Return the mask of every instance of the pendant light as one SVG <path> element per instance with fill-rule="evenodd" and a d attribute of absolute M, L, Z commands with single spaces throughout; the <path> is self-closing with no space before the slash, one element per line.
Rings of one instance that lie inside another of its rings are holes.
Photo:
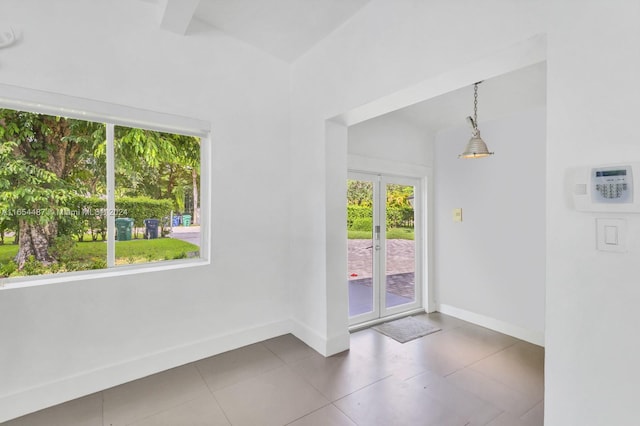
<path fill-rule="evenodd" d="M 477 115 L 478 93 L 478 86 L 481 82 L 474 83 L 474 117 L 467 117 L 467 121 L 470 125 L 472 129 L 472 136 L 467 145 L 463 153 L 458 156 L 458 158 L 469 159 L 487 157 L 494 154 L 493 152 L 489 152 L 485 142 L 481 139 L 479 130 L 477 126 Z"/>

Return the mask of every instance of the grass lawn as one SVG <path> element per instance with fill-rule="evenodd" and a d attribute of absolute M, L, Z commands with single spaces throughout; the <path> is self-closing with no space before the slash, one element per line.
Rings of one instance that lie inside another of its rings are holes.
<path fill-rule="evenodd" d="M 127 241 L 115 241 L 116 261 L 117 265 L 186 258 L 191 256 L 199 251 L 199 247 L 193 244 L 173 238 L 160 238 L 149 240 L 142 239 Z M 106 262 L 107 243 L 100 241 L 94 242 L 78 242 L 73 249 L 72 256 L 74 262 L 83 263 L 90 263 L 101 260 Z M 5 238 L 5 244 L 0 246 L 0 266 L 13 260 L 18 251 L 18 246 L 13 244 L 13 238 Z"/>
<path fill-rule="evenodd" d="M 139 239 L 135 240 L 116 242 L 115 250 L 116 260 L 116 264 L 136 263 L 163 260 L 167 260 L 193 257 L 193 254 L 199 252 L 199 246 L 174 238 L 159 238 L 150 240 Z M 106 259 L 106 243 L 102 243 L 104 246 L 104 255 Z M 83 244 L 79 242 L 78 246 Z"/>
<path fill-rule="evenodd" d="M 6 263 L 12 260 L 16 255 L 18 251 L 18 246 L 13 244 L 11 240 L 9 243 L 8 238 L 5 238 L 5 244 L 0 246 L 0 264 Z"/>
<path fill-rule="evenodd" d="M 386 236 L 387 239 L 401 239 L 414 240 L 414 228 L 392 228 L 387 231 Z M 348 230 L 348 239 L 372 239 L 372 231 L 364 231 Z"/>

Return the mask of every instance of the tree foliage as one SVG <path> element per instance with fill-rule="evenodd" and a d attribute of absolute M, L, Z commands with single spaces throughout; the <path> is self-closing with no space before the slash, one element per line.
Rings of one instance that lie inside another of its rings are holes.
<path fill-rule="evenodd" d="M 372 182 L 357 180 L 348 180 L 347 185 L 347 199 L 349 205 L 372 206 L 373 198 L 373 184 Z"/>
<path fill-rule="evenodd" d="M 347 185 L 347 227 L 351 230 L 370 230 L 373 220 L 373 182 L 357 180 L 348 180 Z M 405 227 L 410 228 L 414 226 L 414 210 L 409 201 L 409 197 L 413 196 L 414 188 L 411 186 L 396 184 L 386 184 L 386 221 L 387 229 L 398 227 Z"/>
<path fill-rule="evenodd" d="M 188 190 L 198 194 L 200 170 L 200 139 L 195 137 L 117 126 L 115 134 L 116 174 L 116 195 L 120 197 L 146 196 L 158 199 L 174 199 L 174 209 L 182 212 L 187 207 L 195 211 L 197 210 L 197 197 L 194 206 L 184 206 L 184 194 Z"/>
<path fill-rule="evenodd" d="M 413 195 L 414 190 L 412 186 L 401 185 L 397 184 L 387 184 L 387 205 L 393 207 L 399 208 L 410 207 L 409 201 L 409 197 Z"/>
<path fill-rule="evenodd" d="M 106 199 L 106 125 L 99 123 L 0 108 L 0 244 L 7 229 L 15 232 L 20 248 L 16 261 L 21 269 L 31 257 L 44 264 L 56 261 L 48 251 L 57 235 L 79 235 L 78 220 L 61 213 L 72 208 L 73 201 L 80 197 Z M 193 191 L 195 202 L 193 208 L 196 212 L 200 170 L 200 142 L 198 138 L 127 127 L 116 126 L 114 145 L 115 152 L 116 198 L 123 200 L 127 197 L 146 197 L 152 201 L 161 199 L 164 213 L 168 201 L 176 208 L 182 203 L 176 203 L 176 196 L 184 195 L 187 190 Z M 140 216 L 152 217 L 156 212 L 150 211 Z M 104 228 L 99 231 L 104 239 Z"/>
<path fill-rule="evenodd" d="M 29 259 L 48 264 L 54 260 L 48 250 L 57 235 L 56 213 L 78 190 L 71 178 L 72 173 L 79 165 L 82 157 L 81 153 L 86 150 L 85 143 L 91 139 L 82 133 L 90 127 L 82 121 L 6 109 L 1 109 L 0 115 L 0 160 L 3 166 L 0 172 L 0 205 L 2 209 L 2 216 L 16 216 L 18 222 L 19 250 L 16 261 L 21 269 Z M 76 134 L 77 138 L 69 137 Z"/>
<path fill-rule="evenodd" d="M 348 205 L 354 205 L 366 207 L 371 207 L 373 202 L 373 183 L 368 181 L 356 180 L 348 180 L 347 185 L 347 201 Z M 413 195 L 413 187 L 411 186 L 396 184 L 387 184 L 386 189 L 386 202 L 388 207 L 398 207 L 396 208 L 410 207 L 409 201 L 409 197 Z"/>

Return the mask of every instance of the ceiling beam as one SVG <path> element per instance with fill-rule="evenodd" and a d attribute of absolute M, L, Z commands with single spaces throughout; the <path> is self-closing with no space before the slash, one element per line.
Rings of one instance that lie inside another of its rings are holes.
<path fill-rule="evenodd" d="M 161 22 L 160 24 L 161 28 L 181 35 L 185 35 L 200 0 L 167 0 L 162 16 Z"/>

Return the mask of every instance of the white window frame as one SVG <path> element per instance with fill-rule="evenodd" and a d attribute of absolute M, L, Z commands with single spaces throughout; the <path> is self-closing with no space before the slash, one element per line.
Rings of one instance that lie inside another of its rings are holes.
<path fill-rule="evenodd" d="M 0 108 L 10 109 L 90 121 L 105 124 L 107 137 L 107 212 L 115 212 L 115 190 L 114 146 L 113 142 L 115 125 L 197 137 L 201 138 L 200 151 L 200 204 L 201 208 L 200 221 L 200 256 L 196 259 L 187 259 L 121 266 L 115 266 L 115 215 L 107 214 L 107 269 L 9 278 L 0 278 L 0 290 L 5 289 L 72 281 L 101 278 L 198 266 L 210 264 L 211 243 L 209 238 L 211 222 L 211 149 L 210 123 L 203 120 L 135 108 L 131 107 L 8 85 L 0 84 Z"/>

